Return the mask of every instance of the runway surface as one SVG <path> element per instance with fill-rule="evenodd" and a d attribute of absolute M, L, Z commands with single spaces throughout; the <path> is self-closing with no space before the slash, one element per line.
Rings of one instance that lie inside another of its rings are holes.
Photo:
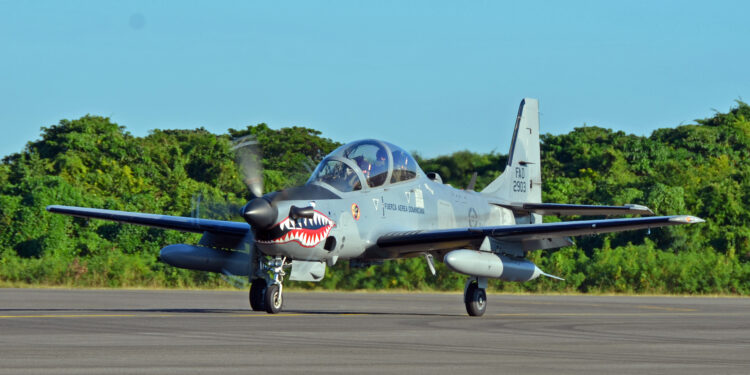
<path fill-rule="evenodd" d="M 102 374 L 123 373 L 198 374 L 305 373 L 412 374 L 499 373 L 522 374 L 750 374 L 750 298 L 717 298 L 489 295 L 488 313 L 482 318 L 466 317 L 461 294 L 285 293 L 285 313 L 277 315 L 248 311 L 247 292 L 191 291 L 20 289 L 0 289 L 0 374 Z"/>

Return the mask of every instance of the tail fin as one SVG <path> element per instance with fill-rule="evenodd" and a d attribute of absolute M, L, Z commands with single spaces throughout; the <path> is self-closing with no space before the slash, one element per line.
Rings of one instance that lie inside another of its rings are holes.
<path fill-rule="evenodd" d="M 537 99 L 525 98 L 520 103 L 507 164 L 504 172 L 484 189 L 481 193 L 505 200 L 509 203 L 542 203 L 541 187 L 542 189 L 541 173 L 539 135 L 539 115 Z"/>

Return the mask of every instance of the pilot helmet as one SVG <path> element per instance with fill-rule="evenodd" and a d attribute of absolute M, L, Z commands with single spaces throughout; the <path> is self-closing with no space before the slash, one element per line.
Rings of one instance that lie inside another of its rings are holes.
<path fill-rule="evenodd" d="M 379 148 L 376 153 L 376 158 L 378 162 L 385 162 L 387 159 L 387 154 L 384 148 Z"/>
<path fill-rule="evenodd" d="M 371 168 L 371 164 L 363 157 L 357 157 L 356 160 L 357 164 L 362 172 L 366 175 L 368 174 Z"/>

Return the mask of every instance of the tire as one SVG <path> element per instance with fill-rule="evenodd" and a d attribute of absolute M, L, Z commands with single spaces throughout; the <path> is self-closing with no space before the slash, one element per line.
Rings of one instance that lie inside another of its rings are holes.
<path fill-rule="evenodd" d="M 486 293 L 484 289 L 478 287 L 477 283 L 471 283 L 467 288 L 465 293 L 464 300 L 467 312 L 471 316 L 481 316 L 485 313 L 487 305 Z"/>
<path fill-rule="evenodd" d="M 264 299 L 265 303 L 265 311 L 271 314 L 275 314 L 281 312 L 283 306 L 283 302 L 281 290 L 279 284 L 272 284 L 267 287 L 265 293 Z"/>
<path fill-rule="evenodd" d="M 264 296 L 267 284 L 265 279 L 258 278 L 253 280 L 251 286 L 249 294 L 249 298 L 251 309 L 254 311 L 265 311 L 265 303 Z"/>

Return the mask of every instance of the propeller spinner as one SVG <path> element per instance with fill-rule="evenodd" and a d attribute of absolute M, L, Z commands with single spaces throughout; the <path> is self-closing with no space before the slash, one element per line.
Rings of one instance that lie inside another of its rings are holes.
<path fill-rule="evenodd" d="M 278 211 L 277 207 L 264 197 L 259 197 L 254 199 L 253 199 L 244 206 L 242 210 L 242 217 L 255 229 L 270 229 L 275 223 L 278 215 Z"/>

